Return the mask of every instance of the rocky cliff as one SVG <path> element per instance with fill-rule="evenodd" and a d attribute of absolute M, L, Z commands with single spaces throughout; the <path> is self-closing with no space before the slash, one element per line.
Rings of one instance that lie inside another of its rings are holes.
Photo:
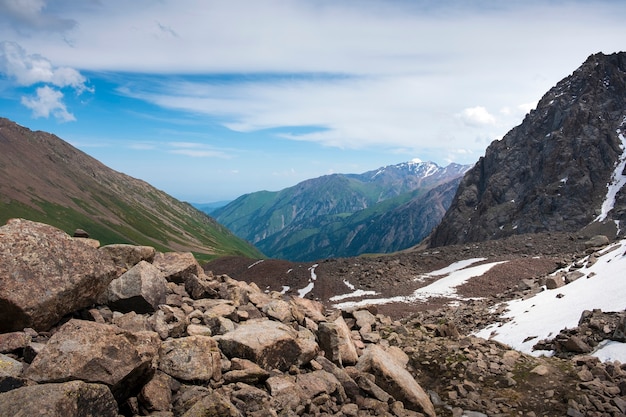
<path fill-rule="evenodd" d="M 615 223 L 626 219 L 626 195 L 621 188 L 624 178 L 624 158 L 626 119 L 626 52 L 609 55 L 596 54 L 589 57 L 583 65 L 544 95 L 535 109 L 526 116 L 523 122 L 487 148 L 485 154 L 465 176 L 448 211 L 430 238 L 430 245 L 436 246 L 493 239 L 511 235 L 547 231 L 577 231 L 593 223 L 609 225 L 613 230 L 604 232 L 615 236 L 619 227 Z"/>

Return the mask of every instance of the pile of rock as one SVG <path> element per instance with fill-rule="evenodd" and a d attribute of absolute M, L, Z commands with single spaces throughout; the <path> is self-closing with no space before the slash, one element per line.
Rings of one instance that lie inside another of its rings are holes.
<path fill-rule="evenodd" d="M 556 356 L 563 358 L 570 358 L 577 355 L 590 353 L 597 348 L 599 344 L 608 341 L 612 341 L 626 343 L 626 311 L 618 312 L 605 312 L 598 309 L 591 311 L 585 310 L 582 314 L 577 327 L 569 329 L 563 329 L 553 338 L 540 341 L 533 348 L 536 350 L 552 350 Z"/>
<path fill-rule="evenodd" d="M 535 357 L 523 354 L 497 341 L 462 335 L 455 331 L 454 323 L 447 322 L 426 322 L 416 319 L 405 322 L 404 333 L 398 338 L 399 346 L 410 358 L 408 368 L 428 389 L 437 411 L 441 410 L 453 416 L 493 417 L 517 415 L 529 417 L 546 416 L 594 417 L 626 415 L 626 364 L 608 361 L 603 363 L 593 356 L 579 355 L 569 359 L 554 357 Z M 383 333 L 384 338 L 394 337 Z"/>
<path fill-rule="evenodd" d="M 168 416 L 388 415 L 395 416 L 436 416 L 431 399 L 407 370 L 408 356 L 381 337 L 381 328 L 404 327 L 367 309 L 326 315 L 321 303 L 262 291 L 255 285 L 205 273 L 190 253 L 156 253 L 153 248 L 125 245 L 99 246 L 94 240 L 73 238 L 53 227 L 16 218 L 0 229 L 0 326 L 0 415 L 101 416 L 137 415 Z"/>

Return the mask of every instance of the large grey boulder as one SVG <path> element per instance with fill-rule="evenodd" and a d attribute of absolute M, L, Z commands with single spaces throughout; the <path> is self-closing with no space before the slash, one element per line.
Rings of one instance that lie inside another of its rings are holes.
<path fill-rule="evenodd" d="M 73 381 L 64 383 L 55 383 L 27 386 L 0 394 L 0 416 L 35 416 L 58 417 L 88 417 L 92 416 L 105 417 L 118 417 L 118 406 L 111 392 L 107 386 L 100 384 L 88 383 L 81 381 Z"/>
<path fill-rule="evenodd" d="M 219 347 L 226 356 L 230 358 L 236 357 L 251 360 L 267 370 L 276 369 L 284 371 L 293 365 L 301 365 L 308 362 L 315 357 L 318 349 L 316 343 L 307 337 L 303 337 L 291 327 L 280 322 L 268 320 L 251 320 L 241 324 L 238 328 L 218 338 Z"/>
<path fill-rule="evenodd" d="M 435 417 L 434 407 L 428 395 L 406 369 L 390 355 L 378 345 L 370 345 L 363 353 L 356 366 L 359 371 L 374 374 L 376 384 L 397 400 L 402 402 L 407 409 L 423 413 L 431 417 Z"/>
<path fill-rule="evenodd" d="M 26 371 L 25 376 L 39 383 L 61 382 L 71 380 L 80 380 L 108 385 L 117 399 L 123 399 L 141 388 L 154 373 L 153 362 L 158 352 L 159 340 L 157 334 L 153 332 L 130 333 L 115 326 L 73 319 L 62 326 L 50 339 Z"/>
<path fill-rule="evenodd" d="M 152 312 L 156 311 L 159 305 L 165 304 L 167 292 L 167 282 L 162 273 L 158 268 L 145 261 L 141 261 L 129 270 L 118 278 L 114 279 L 109 285 L 106 292 L 107 304 L 113 309 L 124 313 L 132 311 L 140 314 Z"/>
<path fill-rule="evenodd" d="M 0 332 L 7 332 L 31 327 L 39 331 L 47 331 L 65 315 L 93 304 L 99 296 L 116 276 L 116 268 L 110 257 L 95 248 L 69 236 L 64 232 L 51 226 L 21 219 L 12 219 L 4 226 L 0 227 L 0 315 Z"/>

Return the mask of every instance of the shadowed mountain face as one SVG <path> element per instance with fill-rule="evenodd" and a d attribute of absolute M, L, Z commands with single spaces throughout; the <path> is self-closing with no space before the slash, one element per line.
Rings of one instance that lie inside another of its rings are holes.
<path fill-rule="evenodd" d="M 458 184 L 458 180 L 470 167 L 456 164 L 440 167 L 433 163 L 413 161 L 381 168 L 361 174 L 334 174 L 308 180 L 278 192 L 263 191 L 242 196 L 228 205 L 212 212 L 215 218 L 239 236 L 253 243 L 269 257 L 300 261 L 336 257 L 354 256 L 365 253 L 385 253 L 407 248 L 420 242 L 440 220 L 449 205 Z"/>
<path fill-rule="evenodd" d="M 447 213 L 430 238 L 430 246 L 437 246 L 494 239 L 517 234 L 551 231 L 577 231 L 588 226 L 614 236 L 619 227 L 617 222 L 626 220 L 626 194 L 621 189 L 620 180 L 624 179 L 624 152 L 626 129 L 626 52 L 610 55 L 596 54 L 589 57 L 586 62 L 571 75 L 560 82 L 545 95 L 520 125 L 511 130 L 502 140 L 494 141 L 487 149 L 485 155 L 465 176 Z"/>
<path fill-rule="evenodd" d="M 246 256 L 260 256 L 259 252 L 250 245 L 238 238 L 205 214 L 142 181 L 112 170 L 98 161 L 51 134 L 43 132 L 35 132 L 0 117 L 0 223 L 4 224 L 9 218 L 21 217 L 54 225 L 71 234 L 77 228 L 84 229 L 103 243 L 130 243 L 154 246 L 158 250 L 192 251 L 205 258 L 229 254 L 238 254 Z"/>

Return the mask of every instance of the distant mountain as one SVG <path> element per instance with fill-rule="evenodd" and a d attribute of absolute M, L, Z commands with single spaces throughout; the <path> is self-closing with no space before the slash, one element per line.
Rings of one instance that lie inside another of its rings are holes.
<path fill-rule="evenodd" d="M 332 174 L 304 181 L 292 187 L 276 192 L 261 191 L 242 196 L 226 206 L 212 212 L 216 219 L 240 237 L 251 242 L 269 257 L 300 261 L 334 257 L 353 256 L 368 252 L 378 253 L 395 251 L 414 245 L 427 236 L 443 215 L 454 194 L 455 185 L 446 185 L 462 176 L 470 166 L 451 164 L 443 168 L 431 162 L 414 161 L 388 166 L 361 174 Z"/>
<path fill-rule="evenodd" d="M 596 54 L 589 57 L 583 65 L 544 95 L 536 108 L 527 115 L 522 124 L 514 128 L 498 141 L 494 141 L 487 149 L 485 154 L 462 180 L 450 208 L 430 238 L 430 246 L 437 246 L 494 239 L 516 234 L 551 231 L 574 232 L 586 228 L 583 232 L 591 234 L 601 232 L 614 238 L 626 220 L 626 192 L 621 188 L 626 182 L 626 52 L 611 55 Z"/>
<path fill-rule="evenodd" d="M 4 224 L 9 218 L 20 217 L 53 225 L 71 234 L 78 228 L 84 229 L 103 244 L 116 243 L 127 243 L 149 245 L 161 251 L 192 251 L 200 258 L 208 259 L 223 255 L 263 256 L 252 245 L 238 238 L 213 219 L 186 203 L 181 202 L 144 182 L 113 170 L 54 135 L 40 131 L 34 132 L 7 119 L 0 118 L 0 223 Z"/>
<path fill-rule="evenodd" d="M 219 201 L 208 203 L 191 203 L 192 206 L 205 213 L 210 215 L 214 211 L 219 208 L 223 207 L 230 203 L 233 200 L 228 200 L 224 201 Z"/>

